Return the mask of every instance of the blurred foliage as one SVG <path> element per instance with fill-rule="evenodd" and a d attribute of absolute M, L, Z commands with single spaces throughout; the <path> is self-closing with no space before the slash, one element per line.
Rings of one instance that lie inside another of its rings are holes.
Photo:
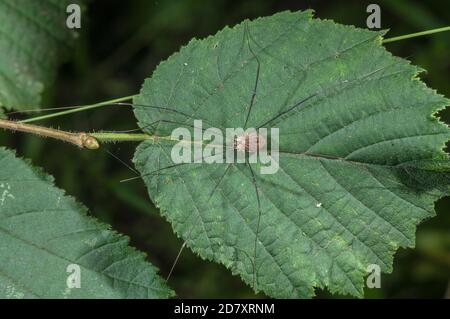
<path fill-rule="evenodd" d="M 365 27 L 367 1 L 302 1 L 252 0 L 248 1 L 164 0 L 157 1 L 141 0 L 122 1 L 118 0 L 92 0 L 83 18 L 79 41 L 74 60 L 61 69 L 56 86 L 46 92 L 43 107 L 79 105 L 137 93 L 144 79 L 150 76 L 156 65 L 176 51 L 193 37 L 200 38 L 213 34 L 227 25 L 233 25 L 244 19 L 268 15 L 283 10 L 315 9 L 317 17 L 332 19 L 340 23 Z M 136 174 L 106 152 L 106 149 L 127 162 L 133 157 L 135 145 L 131 143 L 109 145 L 98 151 L 81 151 L 66 144 L 34 137 L 1 132 L 0 145 L 17 149 L 19 154 L 32 159 L 35 164 L 41 166 L 56 178 L 56 184 L 88 206 L 93 214 L 117 230 L 130 236 L 132 245 L 149 254 L 149 259 L 160 268 L 162 277 L 167 275 L 182 243 L 173 233 L 168 223 L 162 219 L 148 198 L 145 187 L 141 181 L 120 184 L 120 180 Z M 450 199 L 445 197 L 436 204 L 437 216 L 418 227 L 416 249 L 401 249 L 396 255 L 393 274 L 382 274 L 382 289 L 365 289 L 368 298 L 435 298 L 450 297 Z M 180 298 L 229 298 L 256 297 L 251 290 L 222 266 L 202 260 L 185 248 L 169 282 Z M 450 71 L 450 32 L 407 40 L 385 45 L 394 54 L 408 59 L 427 70 L 421 78 L 440 93 L 450 97 L 449 75 Z M 379 0 L 382 12 L 382 28 L 389 29 L 388 37 L 410 33 L 447 25 L 450 21 L 450 2 L 441 1 Z M 71 130 L 128 130 L 136 127 L 136 121 L 129 107 L 113 106 L 101 109 L 53 119 L 40 124 Z M 441 113 L 443 120 L 450 124 L 450 109 Z M 318 297 L 339 297 L 320 290 Z"/>

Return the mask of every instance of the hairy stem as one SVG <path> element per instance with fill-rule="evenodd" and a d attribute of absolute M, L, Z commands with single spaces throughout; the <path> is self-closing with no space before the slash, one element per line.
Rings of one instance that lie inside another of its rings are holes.
<path fill-rule="evenodd" d="M 106 143 L 111 142 L 128 142 L 139 141 L 161 139 L 168 139 L 165 137 L 159 137 L 146 134 L 142 133 L 131 133 L 133 134 L 127 133 L 109 133 L 99 132 L 97 133 L 91 133 L 90 135 L 95 138 L 100 142 Z"/>
<path fill-rule="evenodd" d="M 97 149 L 100 147 L 100 143 L 117 142 L 136 142 L 148 140 L 167 140 L 169 141 L 174 140 L 169 136 L 157 136 L 140 133 L 136 133 L 132 134 L 128 133 L 120 133 L 94 132 L 90 133 L 80 132 L 69 132 L 56 129 L 13 121 L 5 120 L 0 119 L 0 127 L 6 130 L 23 132 L 45 137 L 57 139 L 77 146 L 81 148 L 92 149 Z"/>
<path fill-rule="evenodd" d="M 192 144 L 198 144 L 203 145 L 203 141 L 195 141 L 183 140 L 175 139 L 170 136 L 163 136 L 151 135 L 143 133 L 125 133 L 103 132 L 93 132 L 88 134 L 99 142 L 102 143 L 129 142 L 138 142 L 148 140 L 158 141 L 159 140 L 178 142 Z"/>
<path fill-rule="evenodd" d="M 99 144 L 96 138 L 95 138 L 89 134 L 82 132 L 75 133 L 44 127 L 28 124 L 5 120 L 0 119 L 0 128 L 13 131 L 17 131 L 34 134 L 39 136 L 52 138 L 67 142 L 71 144 L 75 145 L 81 148 L 92 149 L 99 149 Z"/>
<path fill-rule="evenodd" d="M 394 42 L 406 39 L 422 36 L 432 34 L 441 32 L 450 31 L 450 26 L 446 26 L 448 27 L 444 27 L 430 30 L 414 33 L 385 39 L 381 42 L 385 43 L 383 44 L 387 43 Z"/>

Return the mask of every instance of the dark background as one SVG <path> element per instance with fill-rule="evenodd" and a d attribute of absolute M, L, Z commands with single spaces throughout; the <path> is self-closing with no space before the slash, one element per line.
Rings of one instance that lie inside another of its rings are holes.
<path fill-rule="evenodd" d="M 159 1 L 137 0 L 92 0 L 83 16 L 80 37 L 72 61 L 61 68 L 55 85 L 45 96 L 44 107 L 87 104 L 138 93 L 143 80 L 150 76 L 156 65 L 176 51 L 193 37 L 201 38 L 215 33 L 227 25 L 234 25 L 246 18 L 254 18 L 285 10 L 315 9 L 317 17 L 332 19 L 340 23 L 365 27 L 367 1 L 227 1 L 163 0 Z M 182 243 L 173 233 L 170 226 L 159 214 L 148 198 L 144 184 L 140 181 L 119 184 L 120 179 L 132 177 L 133 173 L 105 151 L 105 148 L 129 163 L 136 145 L 132 143 L 109 145 L 97 151 L 81 151 L 67 144 L 18 134 L 0 133 L 0 144 L 17 150 L 20 156 L 28 157 L 56 178 L 56 184 L 85 204 L 95 216 L 131 238 L 131 244 L 149 255 L 148 259 L 159 268 L 163 278 L 167 275 Z M 438 216 L 422 224 L 417 233 L 416 249 L 400 249 L 396 255 L 393 274 L 382 274 L 382 289 L 366 289 L 366 297 L 382 298 L 399 298 L 410 297 L 437 298 L 450 297 L 450 202 L 447 197 L 436 204 Z M 181 298 L 229 298 L 256 297 L 252 290 L 222 266 L 201 259 L 186 249 L 183 253 L 169 284 Z M 427 84 L 446 96 L 450 96 L 449 76 L 450 72 L 450 32 L 386 44 L 387 49 L 396 55 L 407 58 L 429 71 L 421 76 Z M 421 1 L 393 0 L 389 1 L 376 1 L 381 7 L 383 28 L 391 29 L 387 37 L 395 36 L 450 25 L 450 1 Z M 110 106 L 94 111 L 79 113 L 46 121 L 40 124 L 76 131 L 107 130 L 124 130 L 136 128 L 136 121 L 129 107 Z M 344 297 L 330 295 L 327 291 L 317 290 L 318 297 Z M 450 110 L 442 113 L 444 121 L 450 123 Z"/>

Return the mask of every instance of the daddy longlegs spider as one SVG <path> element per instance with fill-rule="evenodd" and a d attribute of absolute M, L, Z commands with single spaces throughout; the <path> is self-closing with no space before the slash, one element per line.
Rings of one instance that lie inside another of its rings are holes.
<path fill-rule="evenodd" d="M 260 180 L 248 160 L 243 164 L 247 167 L 254 189 L 254 194 L 257 205 L 257 218 L 253 248 L 251 253 L 235 247 L 237 253 L 243 253 L 249 260 L 252 266 L 253 287 L 257 292 L 257 274 L 263 262 L 257 265 L 258 253 L 258 244 L 262 212 L 260 194 L 258 183 L 266 181 Z M 258 129 L 264 127 L 269 127 L 288 118 L 288 115 L 297 111 L 301 107 L 305 108 L 307 102 L 319 97 L 321 93 L 338 85 L 345 84 L 358 83 L 366 78 L 391 66 L 387 65 L 366 74 L 359 78 L 341 81 L 336 84 L 312 93 L 288 107 L 283 107 L 279 112 L 256 127 Z M 252 88 L 248 107 L 245 114 L 245 120 L 242 127 L 246 130 L 257 97 L 260 78 L 261 64 L 258 54 L 254 52 L 251 42 L 255 43 L 259 47 L 258 43 L 252 38 L 247 21 L 244 25 L 244 40 L 251 56 L 255 63 L 255 79 Z M 167 113 L 173 113 L 185 118 L 185 121 L 180 121 L 161 119 L 149 124 L 144 124 L 139 131 L 151 126 L 155 132 L 160 124 L 168 124 L 191 127 L 195 127 L 187 122 L 193 119 L 193 115 L 188 114 L 169 106 L 159 106 L 128 103 L 112 103 L 116 105 L 123 105 L 132 106 L 135 108 L 145 108 L 152 109 Z M 258 135 L 248 135 L 236 136 L 233 145 L 234 151 L 244 152 L 248 154 L 260 150 L 263 145 L 267 142 L 264 137 Z M 129 181 L 157 174 L 165 170 L 192 163 L 181 163 L 163 167 L 153 171 L 142 174 L 136 177 L 130 178 L 123 181 Z M 209 194 L 208 201 L 212 198 L 216 191 L 224 180 L 234 163 L 229 163 Z M 186 238 L 179 251 L 168 275 L 167 278 L 168 281 L 189 238 L 195 226 L 194 225 L 188 233 Z M 279 154 L 294 155 L 306 155 L 327 158 L 325 154 L 296 153 L 285 151 L 280 151 Z M 121 162 L 135 173 L 136 171 L 116 156 L 107 151 L 112 156 Z M 206 123 L 212 127 L 217 126 L 207 120 L 201 119 Z M 161 146 L 158 140 L 154 140 L 156 144 Z M 129 130 L 121 132 L 131 132 L 137 130 Z"/>
<path fill-rule="evenodd" d="M 392 64 L 371 71 L 358 78 L 341 81 L 330 87 L 321 89 L 310 94 L 291 105 L 287 107 L 283 107 L 279 112 L 256 127 L 258 129 L 264 127 L 270 127 L 284 120 L 291 114 L 297 111 L 302 107 L 306 107 L 306 103 L 318 97 L 326 90 L 331 90 L 336 87 L 343 84 L 350 85 L 354 83 L 359 83 L 367 78 L 392 66 Z M 235 248 L 239 250 L 237 253 L 241 252 L 249 259 L 252 266 L 253 287 L 257 292 L 257 274 L 263 263 L 257 264 L 258 256 L 258 245 L 262 213 L 262 209 L 259 189 L 258 184 L 265 181 L 260 180 L 249 162 L 242 163 L 247 167 L 254 189 L 254 195 L 256 200 L 258 213 L 255 230 L 255 236 L 253 250 L 251 253 Z M 242 127 L 246 129 L 249 122 L 258 92 L 258 88 L 260 77 L 261 65 L 260 60 L 252 47 L 251 42 L 255 42 L 259 48 L 259 46 L 250 33 L 247 21 L 244 25 L 244 38 L 249 52 L 255 63 L 255 78 L 251 93 L 249 100 L 249 105 L 246 111 L 244 123 Z M 237 136 L 234 141 L 233 145 L 234 151 L 249 153 L 259 150 L 266 141 L 262 136 L 256 135 L 249 136 Z M 123 105 L 132 105 L 136 108 L 145 108 L 174 113 L 186 119 L 182 125 L 193 127 L 186 122 L 193 119 L 193 115 L 188 114 L 177 110 L 169 106 L 157 106 L 140 104 L 124 103 L 119 103 Z M 163 171 L 193 163 L 180 163 L 163 167 L 153 171 L 141 174 L 140 176 L 128 179 L 126 181 L 142 178 L 146 176 L 157 175 Z M 226 177 L 234 163 L 228 163 L 222 175 L 217 180 L 208 198 L 209 201 Z M 168 275 L 167 278 L 168 281 L 189 238 L 195 226 L 194 225 L 188 233 L 186 238 L 179 251 Z M 280 151 L 279 154 L 294 155 L 305 155 L 317 157 L 339 159 L 322 154 L 302 153 L 296 153 Z M 171 123 L 167 120 L 160 120 L 150 124 L 151 125 L 166 123 Z M 213 127 L 218 125 L 204 121 Z M 171 124 L 181 124 L 179 122 Z M 156 143 L 160 146 L 157 140 Z"/>

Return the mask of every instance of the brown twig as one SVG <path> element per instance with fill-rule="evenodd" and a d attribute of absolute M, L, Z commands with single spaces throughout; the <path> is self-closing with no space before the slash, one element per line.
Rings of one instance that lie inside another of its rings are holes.
<path fill-rule="evenodd" d="M 82 148 L 94 150 L 99 148 L 99 143 L 96 138 L 86 133 L 82 132 L 75 132 L 77 133 L 63 131 L 51 128 L 28 124 L 21 123 L 13 121 L 5 120 L 0 119 L 0 128 L 13 131 L 17 131 L 34 134 L 40 136 L 44 137 L 48 137 L 64 141 Z"/>

